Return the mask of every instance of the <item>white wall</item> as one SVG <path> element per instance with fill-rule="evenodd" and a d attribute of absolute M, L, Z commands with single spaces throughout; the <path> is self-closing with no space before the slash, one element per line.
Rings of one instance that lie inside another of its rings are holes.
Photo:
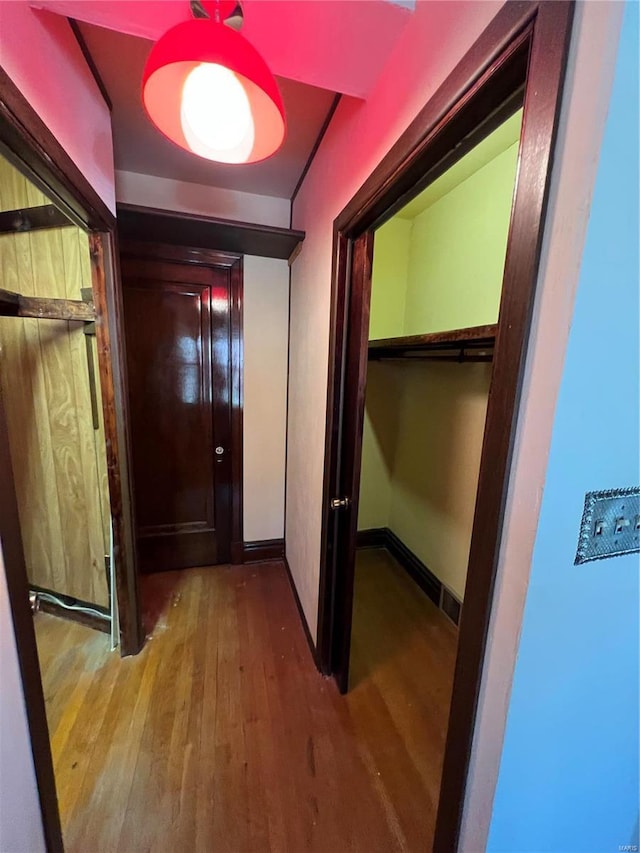
<path fill-rule="evenodd" d="M 244 222 L 287 228 L 290 223 L 290 200 L 236 191 L 138 173 L 118 170 L 116 174 L 116 193 L 118 202 L 133 204 Z"/>
<path fill-rule="evenodd" d="M 501 7 L 500 0 L 418 3 L 411 23 L 405 30 L 366 103 L 342 99 L 295 202 L 293 212 L 293 226 L 307 231 L 302 251 L 292 267 L 291 320 L 286 540 L 287 557 L 312 635 L 316 634 L 318 601 L 329 330 L 331 279 L 332 225 L 335 218 Z"/>
<path fill-rule="evenodd" d="M 4 564 L 0 550 L 0 787 L 0 852 L 5 853 L 38 853 L 45 850 L 45 846 L 30 738 L 27 723 L 25 705 L 7 589 Z"/>
<path fill-rule="evenodd" d="M 67 20 L 54 14 L 32 10 L 26 0 L 1 0 L 0 5 L 0 64 L 58 140 L 112 212 L 115 212 L 114 169 L 111 123 L 109 111 L 93 78 Z"/>
<path fill-rule="evenodd" d="M 284 538 L 284 493 L 286 433 L 289 299 L 289 266 L 286 260 L 244 256 L 244 413 L 243 506 L 244 540 L 248 542 Z"/>

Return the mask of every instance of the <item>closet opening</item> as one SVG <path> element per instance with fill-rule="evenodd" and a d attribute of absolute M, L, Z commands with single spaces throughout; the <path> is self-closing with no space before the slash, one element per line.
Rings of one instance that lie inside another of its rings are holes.
<path fill-rule="evenodd" d="M 91 751 L 86 749 L 87 731 L 78 731 L 74 722 L 78 705 L 91 695 L 91 681 L 102 657 L 136 654 L 143 645 L 137 591 L 128 455 L 126 380 L 120 324 L 121 309 L 116 256 L 114 250 L 115 218 L 6 74 L 0 72 L 0 455 L 0 561 L 15 640 L 47 850 L 62 851 L 62 837 L 83 805 L 77 798 L 77 779 L 90 771 Z M 60 688 L 60 673 L 72 671 L 73 692 Z M 98 726 L 105 707 L 93 717 Z"/>
<path fill-rule="evenodd" d="M 399 738 L 416 794 L 424 844 L 441 853 L 457 849 L 516 423 L 573 9 L 572 4 L 529 4 L 504 7 L 335 221 L 318 641 L 320 667 L 362 702 L 383 700 L 389 714 L 389 732 L 378 732 L 378 739 Z"/>
<path fill-rule="evenodd" d="M 384 697 L 390 719 L 389 724 L 402 739 L 415 777 L 413 793 L 425 834 L 434 830 L 471 539 L 508 232 L 517 165 L 522 112 L 521 108 L 374 232 L 368 345 L 349 668 L 349 689 L 372 697 L 376 690 Z"/>
<path fill-rule="evenodd" d="M 54 653 L 60 642 L 54 638 L 58 619 L 43 618 L 42 613 L 73 620 L 111 635 L 112 647 L 118 644 L 117 604 L 113 594 L 111 520 L 104 422 L 96 336 L 96 314 L 92 284 L 89 235 L 60 212 L 42 192 L 0 155 L 0 260 L 5 307 L 0 320 L 0 381 L 31 603 L 41 651 Z"/>

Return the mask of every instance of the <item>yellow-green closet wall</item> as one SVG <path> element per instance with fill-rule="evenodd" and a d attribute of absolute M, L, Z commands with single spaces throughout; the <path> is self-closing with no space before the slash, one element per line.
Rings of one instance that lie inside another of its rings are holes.
<path fill-rule="evenodd" d="M 497 323 L 518 149 L 516 142 L 425 210 L 413 220 L 410 247 L 410 254 L 403 334 L 411 335 Z"/>
<path fill-rule="evenodd" d="M 371 363 L 368 371 L 358 529 L 389 527 L 459 599 L 463 598 L 491 371 L 490 364 Z M 375 232 L 370 339 L 423 333 L 497 322 L 505 254 L 516 170 L 521 116 L 519 112 L 397 215 Z"/>

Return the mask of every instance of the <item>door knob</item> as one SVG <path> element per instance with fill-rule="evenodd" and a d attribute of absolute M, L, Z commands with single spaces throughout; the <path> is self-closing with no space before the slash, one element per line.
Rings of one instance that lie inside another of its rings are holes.
<path fill-rule="evenodd" d="M 335 510 L 340 509 L 344 509 L 350 506 L 352 500 L 348 497 L 343 497 L 341 498 L 335 498 L 331 500 L 330 505 L 331 509 Z"/>
<path fill-rule="evenodd" d="M 224 448 L 221 446 L 217 446 L 215 449 L 215 454 L 219 456 L 223 455 L 224 453 Z"/>

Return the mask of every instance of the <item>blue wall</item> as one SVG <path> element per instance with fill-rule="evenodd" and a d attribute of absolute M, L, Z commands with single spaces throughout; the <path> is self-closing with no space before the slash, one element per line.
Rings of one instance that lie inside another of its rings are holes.
<path fill-rule="evenodd" d="M 626 6 L 613 90 L 599 166 L 567 356 L 557 408 L 550 455 L 488 845 L 490 853 L 577 853 L 618 851 L 620 845 L 638 844 L 639 760 L 639 557 L 632 555 L 573 566 L 585 492 L 640 483 L 640 443 L 638 247 L 638 4 L 632 0 Z"/>

